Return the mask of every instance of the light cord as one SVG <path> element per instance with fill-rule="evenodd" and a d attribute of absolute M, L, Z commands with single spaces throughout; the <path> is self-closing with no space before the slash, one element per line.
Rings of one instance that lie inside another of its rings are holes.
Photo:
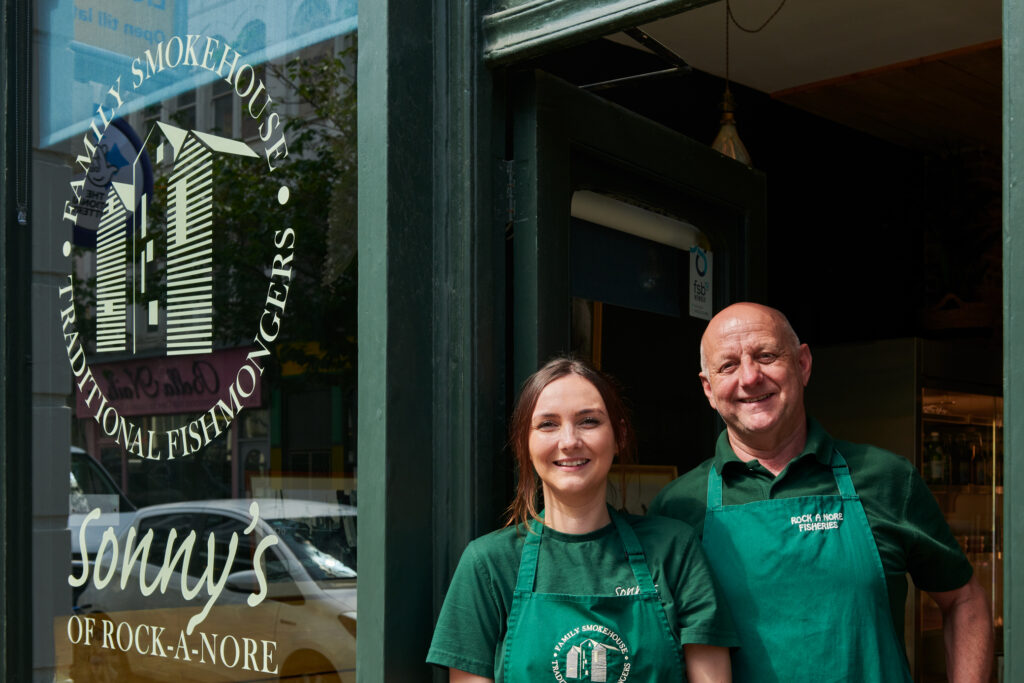
<path fill-rule="evenodd" d="M 757 33 L 763 30 L 775 17 L 781 10 L 786 3 L 786 0 L 782 0 L 778 6 L 765 20 L 760 26 L 755 29 L 748 28 L 739 23 L 732 11 L 730 1 L 726 0 L 727 20 L 729 20 L 741 30 L 748 33 Z"/>

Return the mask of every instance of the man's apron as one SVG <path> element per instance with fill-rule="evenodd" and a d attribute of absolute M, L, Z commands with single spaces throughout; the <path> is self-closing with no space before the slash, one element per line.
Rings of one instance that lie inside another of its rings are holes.
<path fill-rule="evenodd" d="M 638 587 L 638 593 L 623 596 L 534 593 L 540 545 L 545 527 L 532 521 L 533 533 L 528 533 L 523 548 L 517 582 L 507 622 L 507 633 L 496 660 L 502 663 L 496 674 L 496 681 L 527 683 L 590 681 L 618 683 L 626 682 L 684 681 L 681 649 L 670 628 L 666 614 L 646 563 L 644 552 L 634 531 L 612 508 L 609 512 L 628 556 L 628 560 Z M 593 571 L 588 567 L 579 567 L 580 572 Z"/>
<path fill-rule="evenodd" d="M 703 547 L 735 620 L 742 647 L 732 655 L 734 681 L 742 682 L 911 681 L 907 661 L 894 628 L 881 560 L 864 509 L 853 485 L 845 459 L 834 449 L 830 463 L 840 495 L 773 499 L 723 507 L 722 478 L 713 465 L 709 472 Z"/>

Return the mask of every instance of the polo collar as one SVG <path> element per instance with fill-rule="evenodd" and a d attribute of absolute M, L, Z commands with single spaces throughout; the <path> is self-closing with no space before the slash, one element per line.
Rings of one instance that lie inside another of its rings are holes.
<path fill-rule="evenodd" d="M 806 457 L 812 456 L 825 467 L 830 465 L 832 451 L 834 446 L 832 438 L 815 418 L 807 417 L 807 438 L 801 454 L 790 463 L 796 462 Z M 737 457 L 729 441 L 727 430 L 723 430 L 720 434 L 716 444 L 716 449 L 712 464 L 720 476 L 726 466 L 735 467 L 734 463 L 749 469 L 748 464 Z"/>

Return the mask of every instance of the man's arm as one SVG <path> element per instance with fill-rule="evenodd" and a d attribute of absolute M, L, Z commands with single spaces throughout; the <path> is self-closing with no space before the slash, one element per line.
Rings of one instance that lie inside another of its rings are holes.
<path fill-rule="evenodd" d="M 976 577 L 972 577 L 968 583 L 956 590 L 928 593 L 938 605 L 943 615 L 943 627 L 948 680 L 952 683 L 982 683 L 990 680 L 994 654 L 994 640 L 988 596 L 978 583 Z"/>

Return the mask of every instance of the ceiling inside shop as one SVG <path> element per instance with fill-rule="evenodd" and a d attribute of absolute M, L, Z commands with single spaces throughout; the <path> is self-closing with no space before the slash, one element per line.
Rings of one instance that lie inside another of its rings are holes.
<path fill-rule="evenodd" d="M 780 11 L 761 32 L 749 33 L 730 27 L 730 79 L 773 96 L 778 100 L 904 146 L 930 150 L 979 147 L 998 148 L 1001 131 L 1001 0 L 846 0 L 786 0 Z M 641 27 L 695 68 L 719 76 L 725 76 L 725 2 L 717 2 Z M 778 6 L 778 1 L 730 0 L 734 18 L 745 27 L 758 28 Z M 620 33 L 611 39 L 635 46 L 630 38 Z"/>

